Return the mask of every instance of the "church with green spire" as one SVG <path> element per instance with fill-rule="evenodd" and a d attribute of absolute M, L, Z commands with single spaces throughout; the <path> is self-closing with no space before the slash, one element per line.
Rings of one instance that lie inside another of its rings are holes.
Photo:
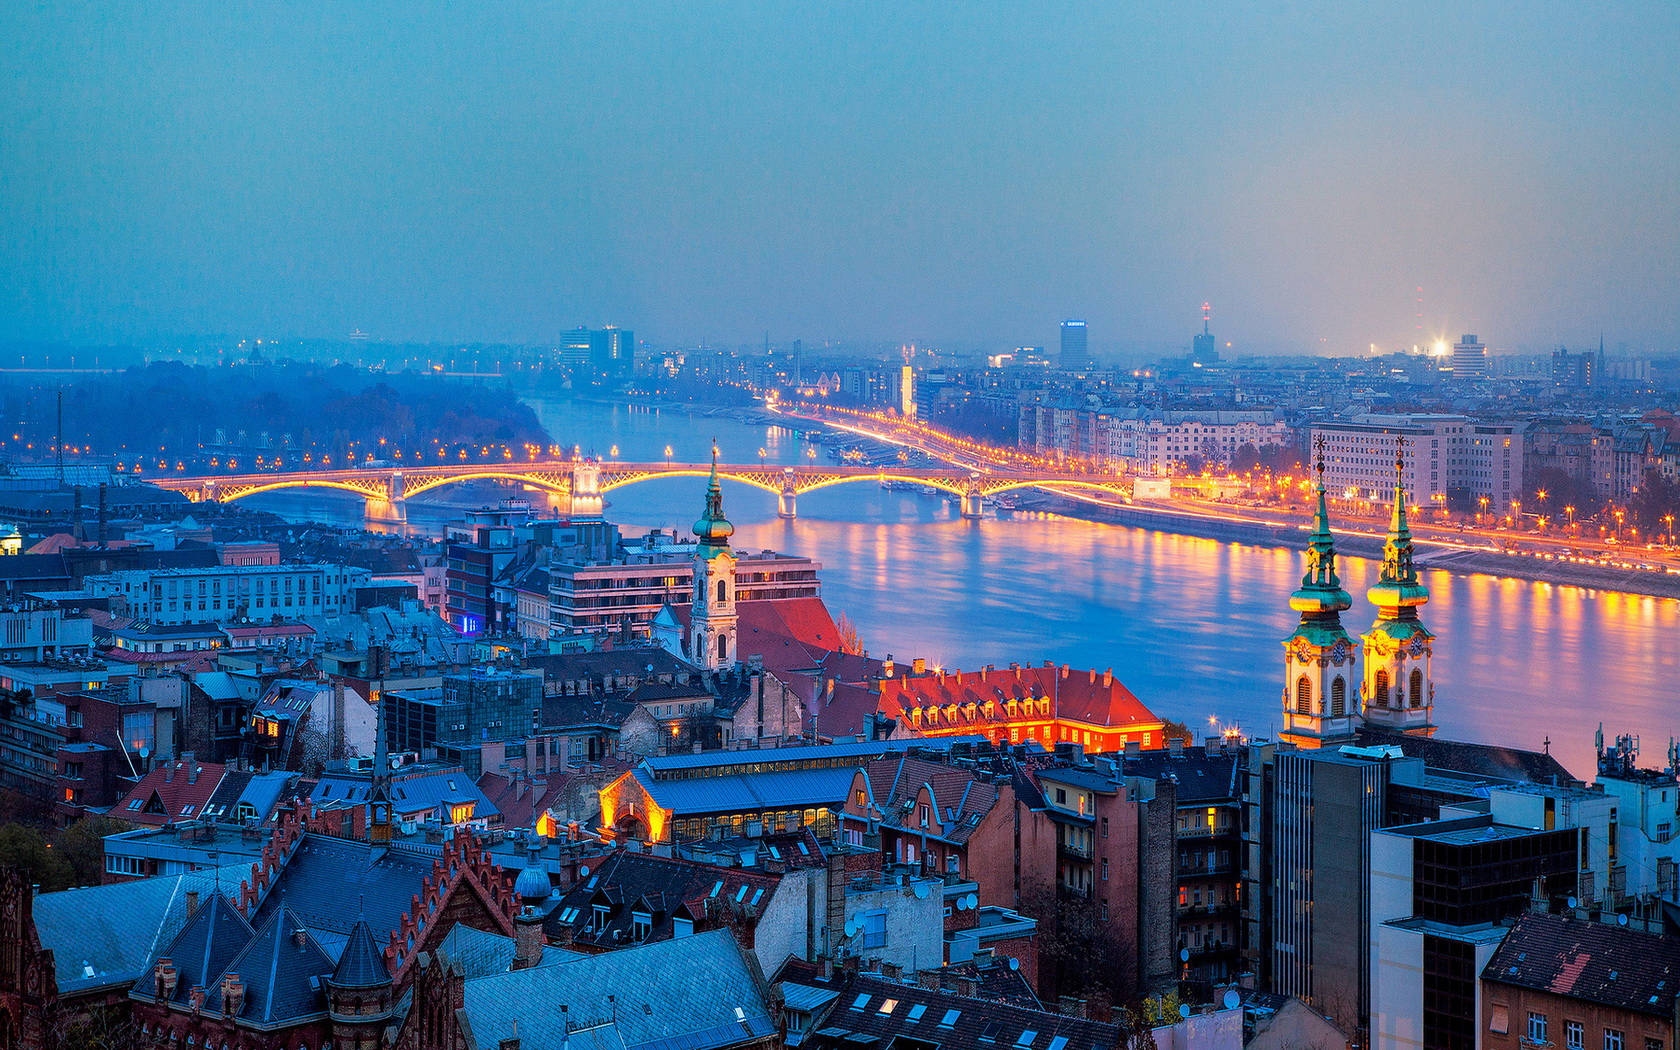
<path fill-rule="evenodd" d="M 1324 478 L 1324 451 L 1322 437 L 1317 450 L 1317 505 L 1306 556 L 1306 570 L 1299 589 L 1290 596 L 1290 607 L 1301 614 L 1299 623 L 1283 643 L 1286 663 L 1283 703 L 1284 725 L 1280 739 L 1308 749 L 1352 741 L 1358 726 L 1357 649 L 1339 618 L 1353 604 L 1336 573 L 1336 551 L 1330 526 Z"/>
<path fill-rule="evenodd" d="M 1363 636 L 1364 662 L 1364 721 L 1370 726 L 1416 735 L 1433 735 L 1432 635 L 1419 620 L 1418 610 L 1430 597 L 1415 568 L 1412 538 L 1407 520 L 1404 484 L 1404 438 L 1397 445 L 1394 501 L 1379 579 L 1367 592 L 1369 600 L 1378 608 L 1378 615 L 1369 632 Z"/>
<path fill-rule="evenodd" d="M 734 528 L 724 515 L 717 460 L 718 451 L 714 443 L 711 469 L 704 511 L 693 527 L 696 540 L 688 658 L 695 665 L 712 671 L 730 667 L 737 659 L 736 556 L 729 544 Z"/>

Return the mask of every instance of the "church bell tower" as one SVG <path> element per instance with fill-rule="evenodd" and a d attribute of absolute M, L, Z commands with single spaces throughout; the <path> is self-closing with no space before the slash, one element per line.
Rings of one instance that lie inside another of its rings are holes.
<path fill-rule="evenodd" d="M 1284 728 L 1280 738 L 1303 748 L 1317 748 L 1353 740 L 1357 713 L 1356 681 L 1357 667 L 1356 648 L 1341 623 L 1339 614 L 1351 607 L 1351 597 L 1342 587 L 1335 568 L 1335 547 L 1329 524 L 1324 477 L 1324 439 L 1320 435 L 1317 445 L 1317 506 L 1306 556 L 1306 571 L 1300 588 L 1290 598 L 1290 608 L 1301 613 L 1300 622 L 1284 642 L 1286 664 L 1283 697 Z"/>
<path fill-rule="evenodd" d="M 737 662 L 736 557 L 728 543 L 734 529 L 723 513 L 717 462 L 717 449 L 714 442 L 712 466 L 704 514 L 693 526 L 697 541 L 693 573 L 693 594 L 688 658 L 694 665 L 711 670 L 721 670 Z"/>
<path fill-rule="evenodd" d="M 1371 727 L 1424 736 L 1433 735 L 1432 634 L 1422 625 L 1417 611 L 1430 597 L 1414 566 L 1413 545 L 1407 520 L 1403 482 L 1405 438 L 1397 438 L 1394 502 L 1379 580 L 1367 591 L 1369 600 L 1378 607 L 1378 615 L 1369 632 L 1363 636 L 1364 658 L 1363 719 Z"/>

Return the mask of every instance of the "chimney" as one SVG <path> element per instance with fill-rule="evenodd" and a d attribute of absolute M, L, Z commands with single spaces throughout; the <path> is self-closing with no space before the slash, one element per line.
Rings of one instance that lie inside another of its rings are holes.
<path fill-rule="evenodd" d="M 1169 755 L 1176 758 L 1182 756 L 1184 744 L 1184 738 L 1179 736 L 1174 735 L 1169 737 L 1167 742 L 1168 746 Z"/>
<path fill-rule="evenodd" d="M 201 985 L 194 985 L 191 989 L 189 995 L 189 999 L 192 1012 L 196 1015 L 200 1013 L 204 1006 L 206 998 L 206 989 Z"/>
<path fill-rule="evenodd" d="M 157 999 L 171 999 L 177 987 L 179 974 L 171 958 L 162 956 L 157 962 L 154 974 Z"/>
<path fill-rule="evenodd" d="M 237 973 L 229 972 L 222 977 L 222 987 L 223 1011 L 227 1017 L 237 1017 L 241 1012 L 245 990 L 242 980 Z"/>
<path fill-rule="evenodd" d="M 534 967 L 541 961 L 544 940 L 543 915 L 534 907 L 525 907 L 515 919 L 515 951 L 511 967 L 515 971 Z"/>
<path fill-rule="evenodd" d="M 306 945 L 307 934 L 304 928 L 298 927 L 293 932 L 293 942 L 299 949 Z"/>
<path fill-rule="evenodd" d="M 1125 749 L 1124 753 L 1127 758 L 1136 758 L 1140 756 L 1141 750 L 1141 743 L 1136 740 L 1128 740 L 1125 744 Z"/>
<path fill-rule="evenodd" d="M 98 523 L 97 540 L 100 548 L 106 548 L 108 539 L 107 490 L 107 483 L 101 481 L 98 486 Z"/>
<path fill-rule="evenodd" d="M 196 913 L 199 903 L 199 893 L 195 890 L 188 890 L 185 895 L 186 915 L 189 919 Z"/>
<path fill-rule="evenodd" d="M 1205 751 L 1210 754 L 1217 753 L 1223 749 L 1223 737 L 1218 735 L 1212 735 L 1205 738 Z"/>
<path fill-rule="evenodd" d="M 172 783 L 174 774 L 177 767 L 177 763 L 166 763 L 164 769 L 165 774 L 164 779 L 165 783 Z"/>
<path fill-rule="evenodd" d="M 1105 688 L 1111 687 L 1113 683 L 1113 672 L 1112 667 L 1105 670 L 1102 683 Z"/>
<path fill-rule="evenodd" d="M 913 675 L 918 676 L 926 675 L 926 663 L 925 658 L 918 657 L 913 659 L 912 668 Z"/>
<path fill-rule="evenodd" d="M 199 774 L 203 768 L 195 764 L 188 772 L 188 784 L 196 784 Z"/>
<path fill-rule="evenodd" d="M 896 677 L 896 664 L 893 654 L 888 653 L 884 661 L 882 667 L 882 677 L 886 679 L 891 679 Z"/>
<path fill-rule="evenodd" d="M 1083 1019 L 1088 1017 L 1088 1009 L 1086 1000 L 1069 996 L 1061 996 L 1058 1003 L 1058 1011 L 1066 1016 Z"/>

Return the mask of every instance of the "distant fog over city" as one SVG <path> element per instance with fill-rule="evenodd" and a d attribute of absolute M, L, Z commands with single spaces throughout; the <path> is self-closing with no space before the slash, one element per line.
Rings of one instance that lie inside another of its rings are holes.
<path fill-rule="evenodd" d="M 1121 356 L 1187 346 L 1210 300 L 1215 334 L 1239 353 L 1385 351 L 1476 332 L 1497 352 L 1597 345 L 1663 352 L 1680 345 L 1680 68 L 1680 5 L 1341 6 L 1309 11 L 1186 3 L 1002 8 L 908 4 L 832 10 L 722 2 L 697 6 L 573 5 L 529 9 L 310 5 L 252 13 L 185 5 L 14 8 L 0 26 L 7 90 L 0 94 L 0 339 L 91 345 L 205 336 L 543 343 L 576 326 L 622 325 L 657 345 L 918 343 L 971 351 L 1052 345 L 1063 318 L 1087 319 L 1092 353 Z"/>

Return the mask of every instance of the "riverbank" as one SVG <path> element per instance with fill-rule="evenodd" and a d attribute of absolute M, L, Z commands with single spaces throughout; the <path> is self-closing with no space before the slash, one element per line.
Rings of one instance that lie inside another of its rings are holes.
<path fill-rule="evenodd" d="M 1540 559 L 1533 556 L 1492 551 L 1455 549 L 1418 539 L 1415 543 L 1418 567 L 1468 575 L 1490 575 L 1581 588 L 1680 599 L 1680 575 L 1627 569 L 1585 563 Z M 1081 520 L 1120 525 L 1260 547 L 1299 549 L 1305 544 L 1306 525 L 1285 526 L 1257 522 L 1224 520 L 1173 511 L 1164 507 L 1145 504 L 1115 507 L 1050 495 L 1023 497 L 1019 508 L 1024 511 L 1042 511 Z M 1336 530 L 1337 551 L 1344 554 L 1378 561 L 1382 556 L 1383 540 L 1380 536 Z"/>

